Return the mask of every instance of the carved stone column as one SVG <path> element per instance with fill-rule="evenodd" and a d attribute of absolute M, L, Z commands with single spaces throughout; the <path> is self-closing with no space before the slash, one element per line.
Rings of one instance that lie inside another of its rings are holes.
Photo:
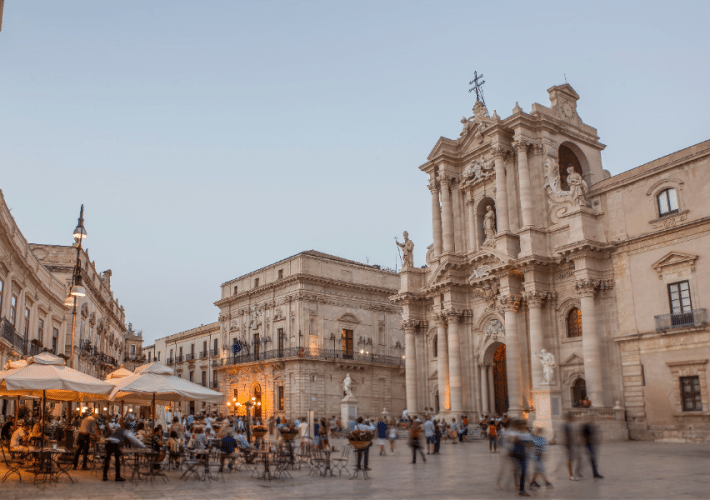
<path fill-rule="evenodd" d="M 523 227 L 533 227 L 532 195 L 527 153 L 529 144 L 526 140 L 518 139 L 514 144 L 518 157 L 518 161 L 519 183 L 521 202 L 523 223 Z"/>
<path fill-rule="evenodd" d="M 405 335 L 405 361 L 406 407 L 411 413 L 417 412 L 417 370 L 415 340 L 415 334 L 417 326 L 417 322 L 413 320 L 403 320 L 401 325 Z"/>
<path fill-rule="evenodd" d="M 441 188 L 442 216 L 443 250 L 444 253 L 451 252 L 452 254 L 455 250 L 454 237 L 454 229 L 453 210 L 451 196 L 449 189 L 449 186 L 453 180 L 450 176 L 443 174 L 439 176 L 439 180 Z"/>
<path fill-rule="evenodd" d="M 538 357 L 537 357 L 544 348 L 544 335 L 542 325 L 542 306 L 547 294 L 543 292 L 532 291 L 524 294 L 529 310 L 530 346 L 530 358 L 531 362 L 532 384 L 534 390 L 539 389 L 543 381 L 543 369 Z"/>
<path fill-rule="evenodd" d="M 591 402 L 593 407 L 603 407 L 603 381 L 601 361 L 601 343 L 597 326 L 595 302 L 594 298 L 599 282 L 595 280 L 581 279 L 576 282 L 576 287 L 581 300 L 583 353 L 585 381 L 587 395 Z"/>
<path fill-rule="evenodd" d="M 461 313 L 453 310 L 447 310 L 446 315 L 448 326 L 448 343 L 449 365 L 449 379 L 451 406 L 451 412 L 456 413 L 458 417 L 463 410 L 463 387 L 461 357 L 461 351 L 459 331 L 459 323 L 461 319 Z"/>
<path fill-rule="evenodd" d="M 448 346 L 446 320 L 444 315 L 440 314 L 435 317 L 437 328 L 437 364 L 440 411 L 449 410 L 451 406 L 449 382 L 449 369 Z"/>
<path fill-rule="evenodd" d="M 473 194 L 469 191 L 467 197 L 466 204 L 468 211 L 468 225 L 469 247 L 469 251 L 475 251 L 477 248 L 477 220 L 476 222 Z"/>
<path fill-rule="evenodd" d="M 481 413 L 486 414 L 490 414 L 489 398 L 488 389 L 487 366 L 483 363 L 479 365 L 481 397 Z"/>
<path fill-rule="evenodd" d="M 496 203 L 495 203 L 497 223 L 497 233 L 509 231 L 509 226 L 508 205 L 506 183 L 505 162 L 504 160 L 506 151 L 502 148 L 498 147 L 493 149 L 493 153 L 495 166 L 496 180 Z"/>
<path fill-rule="evenodd" d="M 443 251 L 442 226 L 442 219 L 441 208 L 439 198 L 439 185 L 433 180 L 428 186 L 432 196 L 432 226 L 433 230 L 434 252 L 436 258 L 440 257 Z"/>
<path fill-rule="evenodd" d="M 520 304 L 521 296 L 517 295 L 501 295 L 499 300 L 505 312 L 506 367 L 507 371 L 507 380 L 509 405 L 508 414 L 517 418 L 521 415 L 524 407 L 522 397 L 522 383 L 521 354 L 519 346 L 518 331 L 518 311 Z"/>

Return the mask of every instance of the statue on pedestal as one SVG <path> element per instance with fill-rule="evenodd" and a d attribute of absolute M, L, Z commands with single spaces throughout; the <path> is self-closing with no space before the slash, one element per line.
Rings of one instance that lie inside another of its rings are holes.
<path fill-rule="evenodd" d="M 552 384 L 553 370 L 556 365 L 555 357 L 552 353 L 548 352 L 544 349 L 542 349 L 540 354 L 535 355 L 540 359 L 540 361 L 543 366 L 543 384 Z"/>
<path fill-rule="evenodd" d="M 346 377 L 343 382 L 344 391 L 345 393 L 345 397 L 354 397 L 352 390 L 351 383 L 352 385 L 352 380 L 349 373 L 347 373 Z"/>
<path fill-rule="evenodd" d="M 408 232 L 404 231 L 403 235 L 404 239 L 404 243 L 400 243 L 395 239 L 397 245 L 402 248 L 403 255 L 402 258 L 403 265 L 402 266 L 402 270 L 406 269 L 410 267 L 414 267 L 413 260 L 413 249 L 414 245 L 412 241 L 408 237 Z"/>
<path fill-rule="evenodd" d="M 567 169 L 568 176 L 567 177 L 567 183 L 570 189 L 570 195 L 574 204 L 578 206 L 586 206 L 586 195 L 588 188 L 586 181 L 584 181 L 581 175 L 570 165 Z"/>

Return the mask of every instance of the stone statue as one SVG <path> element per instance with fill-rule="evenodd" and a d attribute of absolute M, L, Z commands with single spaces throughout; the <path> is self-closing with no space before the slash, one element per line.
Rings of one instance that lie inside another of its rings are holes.
<path fill-rule="evenodd" d="M 588 188 L 587 184 L 579 173 L 578 174 L 571 165 L 567 169 L 567 180 L 570 190 L 570 195 L 574 204 L 578 206 L 586 206 L 586 195 Z"/>
<path fill-rule="evenodd" d="M 488 302 L 488 309 L 495 309 L 496 301 L 496 297 L 498 293 L 498 286 L 494 281 L 492 284 L 488 283 L 485 284 L 481 287 L 475 288 L 472 290 L 474 294 L 482 298 Z"/>
<path fill-rule="evenodd" d="M 484 341 L 488 339 L 489 337 L 494 336 L 505 333 L 505 329 L 503 324 L 497 319 L 492 319 L 489 323 L 485 331 Z"/>
<path fill-rule="evenodd" d="M 555 357 L 552 353 L 548 352 L 544 349 L 542 349 L 540 354 L 535 355 L 540 359 L 540 361 L 543 366 L 543 384 L 551 384 L 553 376 L 553 370 L 556 365 Z"/>
<path fill-rule="evenodd" d="M 496 218 L 495 213 L 491 204 L 486 207 L 486 213 L 484 217 L 483 226 L 485 235 L 485 239 L 482 245 L 485 247 L 491 247 L 495 246 L 496 224 Z"/>
<path fill-rule="evenodd" d="M 408 232 L 404 231 L 403 235 L 404 239 L 404 243 L 400 243 L 396 240 L 397 245 L 402 248 L 403 256 L 402 258 L 403 262 L 402 270 L 406 269 L 410 267 L 414 267 L 413 260 L 413 249 L 414 245 L 412 241 L 408 239 Z"/>
<path fill-rule="evenodd" d="M 352 385 L 352 380 L 349 373 L 347 373 L 346 377 L 343 382 L 344 391 L 346 397 L 354 397 L 352 390 L 351 383 Z"/>
<path fill-rule="evenodd" d="M 258 329 L 259 323 L 259 316 L 261 316 L 261 309 L 258 305 L 254 305 L 251 312 L 252 319 L 251 317 L 250 325 L 251 329 L 256 330 Z"/>

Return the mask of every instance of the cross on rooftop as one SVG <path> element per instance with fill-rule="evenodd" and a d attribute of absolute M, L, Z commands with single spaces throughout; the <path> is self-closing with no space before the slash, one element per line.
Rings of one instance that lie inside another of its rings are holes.
<path fill-rule="evenodd" d="M 483 79 L 483 75 L 478 75 L 477 72 L 474 72 L 474 79 L 468 83 L 474 86 L 468 91 L 470 92 L 475 91 L 476 93 L 477 101 L 479 101 L 485 105 L 483 94 L 482 85 L 486 83 Z"/>

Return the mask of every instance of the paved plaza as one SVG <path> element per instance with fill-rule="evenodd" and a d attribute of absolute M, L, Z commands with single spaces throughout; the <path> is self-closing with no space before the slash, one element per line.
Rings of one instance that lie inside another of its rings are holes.
<path fill-rule="evenodd" d="M 294 498 L 302 499 L 359 498 L 393 499 L 428 498 L 446 499 L 475 498 L 505 499 L 519 497 L 511 484 L 502 490 L 496 488 L 495 482 L 500 454 L 489 454 L 486 443 L 480 441 L 466 444 L 444 444 L 441 456 L 430 456 L 426 463 L 411 464 L 411 456 L 404 440 L 398 440 L 395 456 L 378 456 L 378 447 L 371 448 L 371 480 L 311 477 L 305 470 L 293 472 L 294 480 L 265 482 L 254 478 L 247 471 L 224 474 L 225 482 L 182 481 L 176 472 L 168 472 L 170 480 L 166 483 L 101 482 L 100 474 L 77 471 L 73 473 L 77 483 L 73 485 L 63 480 L 56 486 L 37 487 L 33 485 L 28 474 L 22 485 L 13 478 L 0 487 L 2 500 L 40 498 L 110 500 L 115 499 L 212 499 L 243 498 L 247 499 Z M 605 477 L 601 480 L 592 480 L 588 462 L 584 467 L 582 480 L 573 483 L 569 480 L 564 467 L 557 469 L 563 449 L 559 446 L 551 446 L 547 465 L 555 488 L 530 492 L 532 498 L 566 499 L 571 498 L 674 498 L 710 498 L 710 476 L 707 471 L 710 461 L 710 444 L 664 444 L 649 442 L 616 442 L 600 446 L 600 471 Z"/>

